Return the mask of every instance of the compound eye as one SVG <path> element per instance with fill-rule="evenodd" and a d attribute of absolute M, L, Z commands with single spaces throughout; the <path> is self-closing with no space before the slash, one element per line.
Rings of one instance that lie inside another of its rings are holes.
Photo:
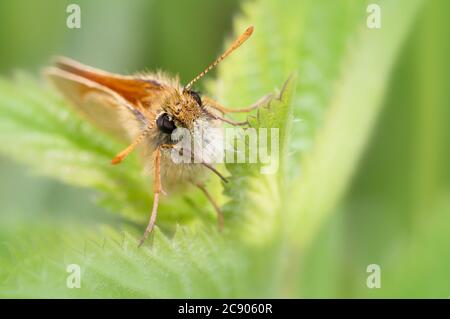
<path fill-rule="evenodd" d="M 167 134 L 171 134 L 176 128 L 175 124 L 171 118 L 167 113 L 163 113 L 157 118 L 156 123 L 160 131 Z"/>
<path fill-rule="evenodd" d="M 202 101 L 200 96 L 198 92 L 190 90 L 188 92 L 197 103 L 200 106 L 202 106 Z"/>

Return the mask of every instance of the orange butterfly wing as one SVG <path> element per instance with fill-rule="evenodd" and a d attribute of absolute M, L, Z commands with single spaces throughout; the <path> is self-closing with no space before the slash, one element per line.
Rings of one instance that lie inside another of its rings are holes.
<path fill-rule="evenodd" d="M 155 80 L 143 79 L 131 76 L 122 76 L 113 74 L 87 66 L 67 58 L 58 58 L 54 66 L 46 69 L 45 74 L 62 94 L 72 102 L 77 109 L 91 122 L 105 131 L 121 137 L 128 135 L 133 135 L 148 124 L 149 118 L 147 110 L 148 105 L 142 105 L 141 100 L 150 101 L 152 96 L 156 97 L 164 89 L 164 85 Z"/>

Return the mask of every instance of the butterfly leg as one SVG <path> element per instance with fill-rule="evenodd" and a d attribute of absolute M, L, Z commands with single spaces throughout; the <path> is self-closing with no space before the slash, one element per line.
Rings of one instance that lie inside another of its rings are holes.
<path fill-rule="evenodd" d="M 205 100 L 205 104 L 219 111 L 224 114 L 231 113 L 240 113 L 251 112 L 251 111 L 256 109 L 265 104 L 272 98 L 273 94 L 272 95 L 271 93 L 264 96 L 250 106 L 249 106 L 245 108 L 229 108 L 225 107 L 216 101 L 212 99 L 208 98 L 202 98 Z"/>
<path fill-rule="evenodd" d="M 149 222 L 147 226 L 142 239 L 140 240 L 139 247 L 143 244 L 146 239 L 151 232 L 154 226 L 156 219 L 160 193 L 162 192 L 161 183 L 161 170 L 160 166 L 161 158 L 161 151 L 159 146 L 155 151 L 154 164 L 154 182 L 153 187 L 154 197 L 153 206 Z"/>
<path fill-rule="evenodd" d="M 196 182 L 195 184 L 205 195 L 209 201 L 212 205 L 217 214 L 218 223 L 218 227 L 220 231 L 223 229 L 224 225 L 224 219 L 223 214 L 220 208 L 217 203 L 213 198 L 203 183 Z"/>
<path fill-rule="evenodd" d="M 248 124 L 248 121 L 237 122 L 237 121 L 230 120 L 220 116 L 209 113 L 214 119 L 219 120 L 225 122 L 234 126 L 243 126 Z"/>

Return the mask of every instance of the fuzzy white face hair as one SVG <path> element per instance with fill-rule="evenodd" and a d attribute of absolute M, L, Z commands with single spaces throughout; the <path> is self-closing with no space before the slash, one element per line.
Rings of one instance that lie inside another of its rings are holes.
<path fill-rule="evenodd" d="M 172 161 L 175 163 L 205 163 L 209 164 L 222 163 L 224 156 L 224 139 L 223 128 L 214 123 L 215 121 L 201 117 L 194 122 L 193 129 L 191 130 L 184 128 L 177 128 L 172 134 L 171 138 L 176 144 L 172 153 Z"/>

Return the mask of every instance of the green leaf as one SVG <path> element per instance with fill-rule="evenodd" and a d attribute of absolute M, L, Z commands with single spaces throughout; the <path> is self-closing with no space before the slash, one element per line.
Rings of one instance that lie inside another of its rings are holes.
<path fill-rule="evenodd" d="M 348 42 L 365 21 L 366 1 L 361 0 L 351 1 L 334 1 L 320 0 L 316 1 L 263 0 L 244 3 L 242 15 L 235 20 L 234 27 L 236 35 L 250 25 L 254 26 L 254 35 L 238 51 L 219 67 L 218 77 L 213 90 L 224 104 L 239 107 L 252 104 L 256 100 L 281 85 L 292 72 L 297 71 L 299 79 L 293 104 L 294 121 L 290 149 L 292 161 L 297 161 L 301 153 L 309 150 L 312 145 L 316 129 L 322 124 L 324 113 L 328 107 L 335 81 L 339 78 L 342 64 L 348 49 Z M 299 169 L 292 165 L 290 175 L 299 174 Z"/>
<path fill-rule="evenodd" d="M 172 238 L 168 238 L 156 227 L 152 240 L 141 248 L 137 247 L 138 241 L 128 233 L 109 229 L 101 231 L 84 227 L 75 229 L 66 225 L 49 222 L 34 229 L 35 240 L 30 241 L 25 239 L 13 246 L 7 243 L 3 245 L 7 254 L 1 257 L 1 263 L 6 266 L 0 272 L 1 296 L 24 298 L 179 298 L 245 297 L 256 296 L 251 287 L 259 286 L 258 296 L 269 297 L 269 281 L 261 281 L 259 272 L 261 261 L 258 257 L 249 259 L 244 257 L 256 254 L 241 244 L 231 245 L 232 239 L 222 236 L 211 230 L 201 229 L 194 231 L 184 228 L 178 228 Z M 66 283 L 71 274 L 67 267 L 74 264 L 79 265 L 81 272 L 80 288 L 69 288 Z M 15 232 L 17 236 L 23 235 L 28 229 Z M 271 262 L 266 262 L 264 268 L 270 266 Z"/>
<path fill-rule="evenodd" d="M 299 245 L 306 245 L 317 230 L 322 221 L 336 206 L 343 195 L 367 143 L 373 126 L 382 105 L 382 101 L 393 64 L 410 27 L 420 7 L 421 0 L 412 1 L 380 2 L 383 12 L 383 27 L 378 30 L 365 28 L 360 31 L 349 54 L 342 67 L 342 73 L 340 79 L 336 82 L 328 111 L 324 119 L 323 125 L 316 135 L 313 149 L 302 160 L 303 175 L 294 182 L 289 197 L 298 199 L 290 202 L 289 212 L 291 216 L 290 231 L 293 237 Z"/>
<path fill-rule="evenodd" d="M 220 65 L 216 82 L 210 85 L 211 89 L 225 105 L 240 107 L 248 105 L 279 86 L 293 72 L 299 75 L 298 83 L 280 104 L 290 104 L 290 119 L 278 113 L 276 122 L 262 124 L 288 131 L 289 141 L 280 154 L 283 173 L 274 178 L 256 173 L 258 168 L 247 165 L 227 166 L 233 176 L 231 184 L 226 189 L 226 194 L 233 199 L 224 209 L 244 218 L 237 218 L 237 224 L 243 228 L 247 238 L 255 242 L 263 242 L 272 237 L 280 222 L 283 228 L 292 223 L 293 217 L 288 218 L 286 203 L 292 202 L 295 210 L 299 202 L 288 191 L 303 178 L 304 168 L 298 165 L 299 161 L 310 151 L 315 142 L 316 131 L 322 125 L 335 85 L 341 75 L 341 67 L 349 46 L 348 42 L 365 21 L 366 1 L 345 1 L 341 3 L 330 1 L 282 1 L 260 0 L 262 1 L 244 3 L 242 15 L 236 19 L 234 25 L 235 33 L 240 33 L 249 25 L 253 25 L 255 29 L 253 37 L 225 62 Z"/>
<path fill-rule="evenodd" d="M 267 131 L 266 141 L 270 159 L 269 163 L 262 163 L 260 157 L 257 163 L 227 163 L 226 166 L 231 175 L 229 182 L 224 185 L 224 193 L 232 199 L 224 205 L 224 214 L 233 216 L 237 227 L 244 239 L 254 243 L 261 243 L 273 240 L 275 235 L 279 232 L 281 208 L 285 199 L 282 192 L 285 176 L 285 164 L 287 156 L 288 140 L 292 119 L 292 100 L 295 89 L 296 76 L 294 73 L 285 83 L 282 90 L 260 107 L 255 116 L 249 116 L 249 129 L 255 129 L 257 133 L 263 130 Z M 246 158 L 248 161 L 249 141 L 246 138 Z M 258 134 L 258 144 L 262 142 L 263 136 Z M 273 138 L 277 139 L 277 147 L 272 144 Z"/>

